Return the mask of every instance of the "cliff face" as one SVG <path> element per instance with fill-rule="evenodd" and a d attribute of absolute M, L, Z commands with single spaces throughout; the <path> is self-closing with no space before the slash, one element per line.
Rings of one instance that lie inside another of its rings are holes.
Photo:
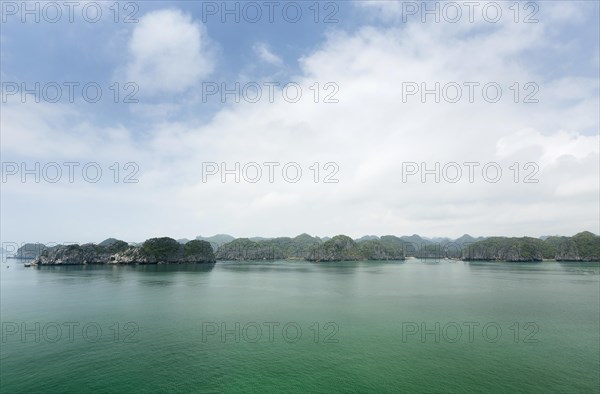
<path fill-rule="evenodd" d="M 258 242 L 252 241 L 246 238 L 240 238 L 220 246 L 216 253 L 216 258 L 220 260 L 265 260 L 282 259 L 286 258 L 281 252 L 276 250 L 272 245 L 265 244 L 264 242 Z"/>
<path fill-rule="evenodd" d="M 516 238 L 492 237 L 483 241 L 477 242 L 467 247 L 463 250 L 462 257 L 463 260 L 493 260 L 517 262 L 538 261 L 543 261 L 542 248 L 542 240 L 526 237 Z"/>
<path fill-rule="evenodd" d="M 321 245 L 313 249 L 307 259 L 310 261 L 354 261 L 362 259 L 362 254 L 356 243 L 349 237 L 344 235 L 338 235 L 325 242 Z"/>
<path fill-rule="evenodd" d="M 18 248 L 18 249 L 14 257 L 18 259 L 34 259 L 40 255 L 47 248 L 44 244 L 38 243 L 28 243 Z"/>
<path fill-rule="evenodd" d="M 362 257 L 366 260 L 405 260 L 404 248 L 403 245 L 388 242 L 383 238 L 380 240 L 368 240 L 357 243 Z"/>
<path fill-rule="evenodd" d="M 33 262 L 33 264 L 48 265 L 68 265 L 91 264 L 99 264 L 107 262 L 112 254 L 103 247 L 91 244 L 85 244 L 83 245 L 61 245 L 44 250 Z"/>
<path fill-rule="evenodd" d="M 600 236 L 597 236 L 589 232 L 581 232 L 570 238 L 563 238 L 556 243 L 556 255 L 555 259 L 559 261 L 600 261 Z"/>
<path fill-rule="evenodd" d="M 313 249 L 306 259 L 310 261 L 324 262 L 333 261 L 381 260 L 404 260 L 404 254 L 402 248 L 382 241 L 372 239 L 357 243 L 350 238 L 344 235 L 338 235 L 327 241 L 321 245 Z"/>
<path fill-rule="evenodd" d="M 462 260 L 493 260 L 516 261 L 540 261 L 544 258 L 560 261 L 600 261 L 600 237 L 589 232 L 583 232 L 570 237 L 549 237 L 544 240 L 527 237 L 516 238 L 494 237 L 469 245 L 463 249 Z"/>
<path fill-rule="evenodd" d="M 545 242 L 552 242 L 553 250 L 555 259 L 559 261 L 581 261 L 583 260 L 579 253 L 575 243 L 570 238 L 566 237 L 552 237 Z"/>
<path fill-rule="evenodd" d="M 220 246 L 216 253 L 217 260 L 265 260 L 288 259 L 306 259 L 314 247 L 321 244 L 321 240 L 316 237 L 312 237 L 306 234 L 302 234 L 294 238 L 282 237 L 257 241 L 245 238 L 240 238 Z"/>
<path fill-rule="evenodd" d="M 212 248 L 207 241 L 191 241 L 183 245 L 170 238 L 154 238 L 146 241 L 140 246 L 131 246 L 121 240 L 109 243 L 104 246 L 91 244 L 77 245 L 61 245 L 44 250 L 33 262 L 33 264 L 46 265 L 71 265 L 94 264 L 143 264 L 176 263 L 195 263 L 216 262 Z"/>

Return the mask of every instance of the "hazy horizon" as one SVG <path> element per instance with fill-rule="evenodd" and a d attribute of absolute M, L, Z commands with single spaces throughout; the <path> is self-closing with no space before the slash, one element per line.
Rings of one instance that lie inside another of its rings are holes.
<path fill-rule="evenodd" d="M 430 236 L 416 233 L 410 234 L 364 234 L 356 236 L 351 234 L 345 234 L 341 233 L 326 235 L 311 234 L 305 232 L 293 235 L 283 235 L 271 236 L 259 235 L 237 236 L 225 233 L 218 233 L 211 235 L 200 235 L 189 237 L 180 237 L 167 234 L 160 234 L 142 239 L 120 239 L 129 243 L 141 243 L 148 239 L 153 238 L 167 237 L 179 240 L 185 239 L 189 240 L 193 240 L 198 237 L 207 238 L 223 235 L 230 236 L 235 239 L 244 238 L 250 239 L 257 238 L 271 239 L 276 238 L 294 238 L 300 235 L 305 234 L 322 239 L 325 238 L 331 238 L 338 235 L 346 235 L 355 240 L 363 237 L 372 236 L 380 237 L 388 235 L 399 237 L 410 237 L 416 235 L 426 240 L 445 239 L 455 240 L 466 235 L 476 238 L 505 237 L 522 237 L 543 238 L 553 236 L 561 236 L 570 237 L 578 233 L 587 231 L 599 236 L 598 232 L 587 230 L 582 230 L 571 234 L 544 234 L 539 236 L 528 234 L 510 236 L 499 234 L 484 235 L 464 233 L 458 236 Z M 68 244 L 76 243 L 80 244 L 89 243 L 93 243 L 97 244 L 107 239 L 116 237 L 110 235 L 100 239 L 90 240 L 79 240 L 57 241 L 51 240 L 46 242 L 35 240 L 13 241 L 3 240 L 3 247 L 9 244 L 15 244 L 22 245 L 28 243 L 40 243 L 45 245 Z"/>

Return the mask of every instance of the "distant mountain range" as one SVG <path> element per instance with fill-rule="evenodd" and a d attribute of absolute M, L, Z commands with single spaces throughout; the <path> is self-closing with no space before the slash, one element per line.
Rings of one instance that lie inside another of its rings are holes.
<path fill-rule="evenodd" d="M 236 238 L 232 236 L 227 234 L 218 234 L 213 236 L 209 237 L 198 236 L 194 239 L 199 240 L 206 241 L 210 243 L 214 250 L 218 250 L 219 247 L 232 241 Z"/>
<path fill-rule="evenodd" d="M 174 243 L 184 247 L 202 242 L 209 246 L 216 260 L 255 260 L 292 259 L 314 261 L 369 260 L 402 260 L 406 258 L 437 259 L 443 258 L 469 260 L 528 261 L 540 261 L 546 259 L 553 259 L 561 261 L 593 261 L 600 260 L 600 236 L 587 232 L 581 232 L 572 237 L 550 236 L 537 238 L 527 237 L 473 237 L 467 234 L 455 239 L 445 238 L 426 238 L 418 235 L 402 236 L 387 235 L 383 236 L 369 235 L 354 239 L 344 235 L 338 235 L 332 238 L 318 238 L 305 233 L 292 238 L 288 237 L 268 238 L 264 237 L 238 238 L 225 234 L 219 234 L 209 237 L 198 236 L 195 240 L 163 238 L 172 250 L 169 258 L 173 261 L 181 260 L 180 256 L 185 249 L 174 248 Z M 144 262 L 160 262 L 159 258 L 150 257 L 146 254 L 142 260 L 138 252 L 149 250 L 149 240 L 139 244 L 123 242 L 114 238 L 110 238 L 97 245 L 89 244 L 83 245 L 85 253 L 72 258 L 74 262 L 88 259 L 135 262 L 137 258 Z M 23 259 L 34 259 L 41 255 L 50 256 L 69 256 L 79 249 L 67 249 L 61 245 L 47 248 L 44 244 L 24 244 L 13 257 Z M 115 245 L 119 245 L 119 255 L 110 256 L 109 252 L 115 249 Z M 206 260 L 211 261 L 210 254 L 205 254 Z M 93 256 L 99 251 L 103 251 L 100 256 Z M 123 255 L 128 246 L 131 250 Z M 50 262 L 54 259 L 50 257 L 45 260 Z"/>

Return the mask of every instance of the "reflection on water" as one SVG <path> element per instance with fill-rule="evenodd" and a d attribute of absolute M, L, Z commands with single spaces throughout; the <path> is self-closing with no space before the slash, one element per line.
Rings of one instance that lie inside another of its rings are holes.
<path fill-rule="evenodd" d="M 184 279 L 193 280 L 194 276 L 190 277 L 190 274 L 202 274 L 211 273 L 216 263 L 204 263 L 198 264 L 190 263 L 188 264 L 121 265 L 92 264 L 86 265 L 60 265 L 21 267 L 17 269 L 22 270 L 30 270 L 37 274 L 36 278 L 40 283 L 52 282 L 77 285 L 100 280 L 116 284 L 126 282 L 131 279 L 130 275 L 139 276 L 139 283 L 154 286 L 167 286 L 181 279 L 179 274 L 184 274 Z"/>
<path fill-rule="evenodd" d="M 104 272 L 102 273 L 111 272 L 119 273 L 130 272 L 165 273 L 186 272 L 211 272 L 216 263 L 190 263 L 188 264 L 109 264 L 67 265 L 44 265 L 31 267 L 41 272 L 53 272 L 58 271 L 66 273 Z"/>
<path fill-rule="evenodd" d="M 269 273 L 275 273 L 279 272 L 284 273 L 288 272 L 293 273 L 328 273 L 338 275 L 352 275 L 358 272 L 372 273 L 374 274 L 383 272 L 382 269 L 387 266 L 394 265 L 402 265 L 406 261 L 347 261 L 325 262 L 313 262 L 298 260 L 277 260 L 261 261 L 258 260 L 254 261 L 218 261 L 218 269 L 222 271 L 234 272 Z"/>
<path fill-rule="evenodd" d="M 130 273 L 162 276 L 158 283 L 166 284 L 164 275 L 167 275 L 166 283 L 170 281 L 169 276 L 175 277 L 180 273 L 210 273 L 217 267 L 221 272 L 262 274 L 266 275 L 280 273 L 300 274 L 321 273 L 340 275 L 353 275 L 357 273 L 382 274 L 393 268 L 402 266 L 441 267 L 445 270 L 459 271 L 466 269 L 476 275 L 487 275 L 491 273 L 512 274 L 518 273 L 525 274 L 560 275 L 565 273 L 577 275 L 600 275 L 600 262 L 510 262 L 419 259 L 410 259 L 403 261 L 363 261 L 318 263 L 314 262 L 277 260 L 273 261 L 221 261 L 217 263 L 185 264 L 109 265 L 100 264 L 94 265 L 66 265 L 25 267 L 20 259 L 5 264 L 11 270 L 29 270 L 37 272 L 44 277 L 50 274 L 54 280 L 65 282 L 95 279 L 103 279 L 113 282 L 120 282 Z M 141 278 L 145 283 L 152 284 L 154 279 Z M 3 271 L 0 275 L 10 273 Z"/>
<path fill-rule="evenodd" d="M 573 273 L 592 274 L 597 275 L 600 271 L 600 262 L 557 262 L 553 261 L 539 262 L 501 262 L 479 261 L 464 262 L 470 269 L 490 271 L 519 272 L 543 273 L 548 274 L 569 272 Z"/>
<path fill-rule="evenodd" d="M 590 275 L 598 275 L 600 268 L 600 262 L 559 262 L 560 265 L 563 271 L 566 272 L 576 273 Z"/>
<path fill-rule="evenodd" d="M 260 272 L 264 273 L 273 272 L 284 272 L 288 271 L 305 272 L 311 272 L 311 263 L 306 262 L 288 261 L 273 260 L 261 261 L 256 261 L 224 261 L 218 262 L 219 269 L 223 271 L 240 272 Z"/>

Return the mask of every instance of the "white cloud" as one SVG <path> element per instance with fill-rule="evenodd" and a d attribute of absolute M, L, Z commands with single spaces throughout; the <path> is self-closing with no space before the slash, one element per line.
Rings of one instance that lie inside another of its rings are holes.
<path fill-rule="evenodd" d="M 156 93 L 175 93 L 180 92 L 194 85 L 202 78 L 210 74 L 214 67 L 215 60 L 210 48 L 210 42 L 205 28 L 189 16 L 177 10 L 161 10 L 151 12 L 141 17 L 133 32 L 129 45 L 129 54 L 130 60 L 127 66 L 127 75 L 130 81 L 138 83 L 141 94 Z"/>
<path fill-rule="evenodd" d="M 101 154 L 108 159 L 113 149 L 138 160 L 141 168 L 140 184 L 119 195 L 112 189 L 94 190 L 94 210 L 78 205 L 76 199 L 46 186 L 43 200 L 34 212 L 52 211 L 52 204 L 61 204 L 86 217 L 101 233 L 136 241 L 159 235 L 182 237 L 224 232 L 238 236 L 265 235 L 295 235 L 305 231 L 316 235 L 419 234 L 432 236 L 489 235 L 514 235 L 571 234 L 585 229 L 595 231 L 598 225 L 598 138 L 589 134 L 590 129 L 598 130 L 598 80 L 563 73 L 547 81 L 534 66 L 522 60 L 527 54 L 548 46 L 545 34 L 553 23 L 524 26 L 509 23 L 465 37 L 467 27 L 454 29 L 417 23 L 400 27 L 365 27 L 351 33 L 333 30 L 315 50 L 300 60 L 301 72 L 293 79 L 301 84 L 305 97 L 294 105 L 279 98 L 275 102 L 243 103 L 225 106 L 206 125 L 191 119 L 153 124 L 133 141 L 130 130 L 113 131 L 107 138 L 104 128 L 89 132 L 81 142 L 66 131 L 79 128 L 79 122 L 71 122 L 69 113 L 33 116 L 7 109 L 6 116 L 14 132 L 2 149 L 31 149 L 41 157 L 53 155 L 63 143 L 92 157 Z M 505 90 L 502 101 L 488 104 L 477 91 L 475 103 L 402 102 L 401 85 L 408 81 L 446 82 L 457 81 L 499 82 Z M 300 163 L 305 171 L 302 181 L 296 184 L 283 182 L 279 173 L 277 182 L 241 183 L 202 182 L 202 162 L 235 163 L 276 161 Z M 499 184 L 483 182 L 480 171 L 475 182 L 441 183 L 402 182 L 402 162 L 435 163 L 476 161 L 500 163 L 505 173 Z M 540 85 L 539 104 L 514 103 L 510 87 L 514 82 L 535 81 Z M 315 163 L 337 162 L 340 168 L 337 184 L 314 183 L 308 167 Z M 338 104 L 313 103 L 313 83 L 335 82 L 339 87 Z M 539 162 L 538 183 L 513 182 L 512 163 Z M 2 222 L 18 224 L 24 217 L 14 214 Z M 65 239 L 76 226 L 64 226 Z M 113 226 L 112 217 L 120 217 L 119 228 Z"/>
<path fill-rule="evenodd" d="M 267 44 L 263 42 L 260 42 L 253 45 L 253 49 L 256 54 L 262 61 L 275 66 L 280 66 L 283 64 L 283 60 L 280 57 L 273 53 Z"/>
<path fill-rule="evenodd" d="M 555 162 L 563 156 L 571 156 L 580 160 L 599 152 L 600 140 L 598 136 L 588 136 L 579 134 L 575 132 L 567 132 L 560 130 L 550 135 L 544 135 L 535 130 L 529 129 L 524 129 L 500 138 L 497 143 L 497 154 L 499 158 L 507 157 L 515 154 L 522 150 L 533 148 L 539 148 L 542 153 L 538 157 L 538 161 L 541 167 Z"/>

